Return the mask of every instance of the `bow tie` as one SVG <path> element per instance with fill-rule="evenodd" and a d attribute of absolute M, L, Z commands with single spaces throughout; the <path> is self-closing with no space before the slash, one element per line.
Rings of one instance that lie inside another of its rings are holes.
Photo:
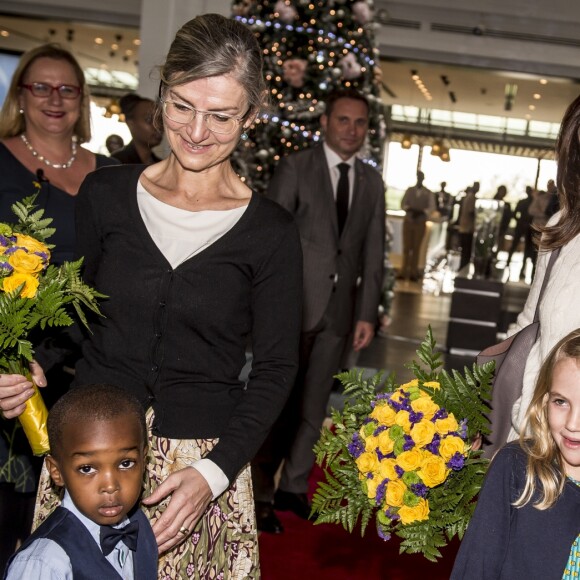
<path fill-rule="evenodd" d="M 119 541 L 122 540 L 131 551 L 136 551 L 139 525 L 138 521 L 134 521 L 122 528 L 114 528 L 110 526 L 100 526 L 100 542 L 102 551 L 105 556 L 111 553 Z"/>

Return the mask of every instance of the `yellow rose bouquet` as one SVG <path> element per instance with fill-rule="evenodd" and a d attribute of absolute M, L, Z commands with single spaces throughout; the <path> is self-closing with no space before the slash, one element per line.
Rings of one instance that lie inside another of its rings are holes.
<path fill-rule="evenodd" d="M 490 432 L 487 418 L 493 363 L 466 369 L 463 374 L 441 370 L 441 354 L 435 351 L 435 343 L 430 328 L 417 353 L 420 360 L 429 370 L 423 370 L 415 360 L 408 366 L 416 377 L 406 384 L 397 385 L 392 375 L 381 389 L 381 374 L 365 381 L 360 371 L 355 370 L 339 375 L 348 399 L 342 411 L 332 411 L 333 429 L 324 428 L 315 450 L 317 461 L 325 470 L 325 481 L 318 483 L 311 509 L 316 515 L 316 523 L 340 523 L 351 533 L 360 519 L 362 534 L 373 517 L 380 537 L 387 541 L 393 533 L 402 538 L 400 552 L 421 553 L 432 562 L 441 556 L 439 549 L 457 534 L 461 539 L 475 507 L 474 499 L 480 490 L 488 462 L 472 446 L 473 440 Z"/>
<path fill-rule="evenodd" d="M 43 217 L 44 210 L 34 210 L 35 195 L 13 205 L 12 209 L 18 219 L 16 224 L 0 223 L 0 373 L 22 374 L 30 378 L 29 362 L 33 360 L 34 351 L 29 336 L 34 329 L 72 325 L 74 321 L 71 315 L 73 310 L 83 324 L 87 325 L 83 310 L 83 306 L 100 315 L 96 299 L 103 296 L 84 284 L 80 277 L 81 260 L 74 262 L 66 262 L 59 267 L 50 264 L 50 246 L 45 240 L 56 231 L 49 226 L 53 219 Z M 39 391 L 35 385 L 35 394 L 27 401 L 25 410 L 19 419 L 35 455 L 43 455 L 49 451 L 46 424 L 48 413 Z"/>

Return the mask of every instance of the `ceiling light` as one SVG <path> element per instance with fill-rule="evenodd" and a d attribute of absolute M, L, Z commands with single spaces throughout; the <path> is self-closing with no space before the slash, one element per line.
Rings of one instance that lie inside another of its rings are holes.
<path fill-rule="evenodd" d="M 546 79 L 540 79 L 540 84 L 544 85 L 548 84 L 548 80 Z"/>
<path fill-rule="evenodd" d="M 530 111 L 534 111 L 536 109 L 535 105 L 529 105 L 529 107 L 528 107 Z"/>
<path fill-rule="evenodd" d="M 10 35 L 10 33 L 6 30 L 1 30 L 0 32 L 0 36 L 5 37 L 11 36 Z"/>
<path fill-rule="evenodd" d="M 439 156 L 443 148 L 443 144 L 440 140 L 436 140 L 432 143 L 431 154 L 431 155 L 438 156 Z"/>
<path fill-rule="evenodd" d="M 103 38 L 99 37 L 96 37 L 94 40 L 95 44 L 102 45 L 104 41 Z"/>
<path fill-rule="evenodd" d="M 412 145 L 411 135 L 406 134 L 402 136 L 401 144 L 401 148 L 404 149 L 410 149 Z"/>
<path fill-rule="evenodd" d="M 534 95 L 533 93 L 533 98 L 537 100 L 541 99 L 541 94 L 537 93 L 535 93 Z"/>

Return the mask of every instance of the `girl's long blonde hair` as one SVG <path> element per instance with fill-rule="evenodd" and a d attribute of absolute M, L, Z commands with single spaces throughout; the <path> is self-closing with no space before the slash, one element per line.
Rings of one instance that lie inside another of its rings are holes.
<path fill-rule="evenodd" d="M 580 329 L 572 332 L 559 341 L 552 350 L 541 367 L 532 400 L 526 414 L 520 433 L 520 444 L 527 455 L 526 480 L 523 492 L 513 505 L 521 508 L 535 498 L 534 507 L 540 510 L 548 509 L 557 501 L 563 491 L 566 480 L 565 467 L 558 447 L 551 433 L 548 422 L 548 404 L 554 368 L 557 362 L 565 358 L 570 358 L 580 362 Z"/>

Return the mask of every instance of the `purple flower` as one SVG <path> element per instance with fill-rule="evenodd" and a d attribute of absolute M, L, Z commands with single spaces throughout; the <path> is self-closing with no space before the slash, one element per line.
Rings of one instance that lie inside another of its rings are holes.
<path fill-rule="evenodd" d="M 463 467 L 465 462 L 465 458 L 460 452 L 456 452 L 451 458 L 447 464 L 446 463 L 447 467 L 455 471 L 460 471 Z"/>
<path fill-rule="evenodd" d="M 384 499 L 386 492 L 386 488 L 389 481 L 389 480 L 390 479 L 386 478 L 377 486 L 376 495 L 375 501 L 377 506 L 381 505 Z"/>
<path fill-rule="evenodd" d="M 467 419 L 464 419 L 460 421 L 459 426 L 459 436 L 464 440 L 468 439 L 467 438 L 467 429 L 468 431 L 467 423 Z"/>
<path fill-rule="evenodd" d="M 427 496 L 428 492 L 428 487 L 422 483 L 418 483 L 414 484 L 411 484 L 410 488 L 411 490 L 416 496 L 424 498 Z"/>
<path fill-rule="evenodd" d="M 20 249 L 24 249 L 16 246 L 12 246 L 12 247 L 7 248 L 4 253 L 4 255 L 11 255 Z"/>
<path fill-rule="evenodd" d="M 376 450 L 376 454 L 379 460 L 380 461 L 381 461 L 386 458 L 393 456 L 393 453 L 385 454 L 382 453 L 378 447 Z"/>
<path fill-rule="evenodd" d="M 372 472 L 368 472 L 366 476 L 368 480 L 369 479 L 374 479 L 374 476 Z"/>
<path fill-rule="evenodd" d="M 388 427 L 384 425 L 380 425 L 375 430 L 373 434 L 374 436 L 378 436 L 381 432 L 387 429 L 388 429 Z"/>
<path fill-rule="evenodd" d="M 352 441 L 347 447 L 350 454 L 356 459 L 364 452 L 365 446 L 364 442 L 358 432 L 355 432 L 352 437 Z"/>
<path fill-rule="evenodd" d="M 444 419 L 448 417 L 448 413 L 444 408 L 440 408 L 434 415 L 432 419 L 433 422 L 440 419 Z"/>
<path fill-rule="evenodd" d="M 391 507 L 390 507 L 385 511 L 385 515 L 391 519 L 393 521 L 400 519 L 398 514 L 395 508 Z"/>
<path fill-rule="evenodd" d="M 399 477 L 402 477 L 405 472 L 403 468 L 398 465 L 395 465 L 394 469 Z"/>
<path fill-rule="evenodd" d="M 415 447 L 415 443 L 410 435 L 405 434 L 404 436 L 403 451 L 407 451 Z"/>
<path fill-rule="evenodd" d="M 0 262 L 0 269 L 5 270 L 5 271 L 10 273 L 12 272 L 14 268 L 7 262 Z"/>
<path fill-rule="evenodd" d="M 412 424 L 413 424 L 420 422 L 423 418 L 425 413 L 421 412 L 416 412 L 412 410 L 411 410 L 409 414 L 409 419 Z"/>
<path fill-rule="evenodd" d="M 437 432 L 433 437 L 432 441 L 424 447 L 428 450 L 428 451 L 435 455 L 438 455 L 439 451 L 440 443 L 440 436 Z"/>
<path fill-rule="evenodd" d="M 377 522 L 377 533 L 380 538 L 384 541 L 389 541 L 391 538 L 391 534 L 388 532 L 386 527 Z"/>

